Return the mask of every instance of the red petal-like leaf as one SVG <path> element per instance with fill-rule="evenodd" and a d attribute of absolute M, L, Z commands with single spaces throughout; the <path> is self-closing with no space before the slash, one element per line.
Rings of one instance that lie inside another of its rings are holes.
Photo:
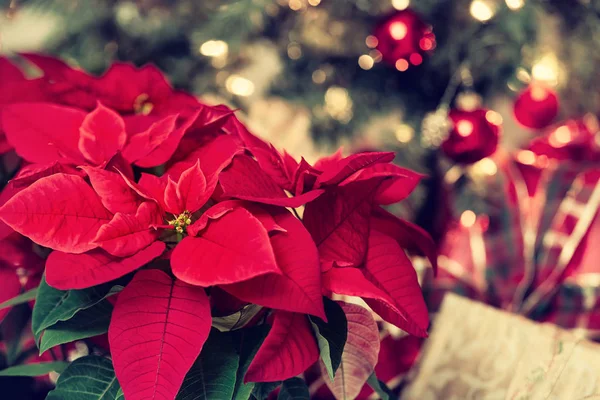
<path fill-rule="evenodd" d="M 225 196 L 246 200 L 286 207 L 298 207 L 315 199 L 323 192 L 319 190 L 308 192 L 299 196 L 291 197 L 287 197 L 283 189 L 276 184 L 271 177 L 262 170 L 257 162 L 248 156 L 243 155 L 235 157 L 231 165 L 221 173 L 219 180 Z M 252 175 L 252 179 L 247 178 Z"/>
<path fill-rule="evenodd" d="M 17 275 L 15 271 L 12 269 L 0 266 L 0 304 L 16 296 L 20 293 L 21 289 L 21 284 Z M 8 308 L 0 309 L 0 324 L 6 315 L 11 309 L 7 307 Z"/>
<path fill-rule="evenodd" d="M 425 230 L 414 224 L 399 218 L 380 207 L 376 207 L 373 211 L 373 216 L 371 219 L 371 224 L 373 228 L 394 238 L 399 243 L 402 248 L 410 250 L 417 250 L 429 259 L 434 271 L 437 272 L 437 248 L 432 238 Z"/>
<path fill-rule="evenodd" d="M 162 208 L 164 211 L 167 208 L 164 201 L 165 193 L 167 185 L 167 179 L 162 179 L 154 175 L 150 174 L 142 173 L 139 181 L 137 185 L 132 182 L 128 182 L 140 191 L 146 196 L 151 198 L 157 202 Z"/>
<path fill-rule="evenodd" d="M 346 315 L 348 326 L 348 333 L 342 356 L 341 363 L 332 383 L 323 363 L 321 362 L 322 375 L 327 385 L 337 399 L 355 399 L 372 373 L 377 363 L 380 348 L 379 333 L 377 325 L 369 311 L 357 305 L 339 302 Z"/>
<path fill-rule="evenodd" d="M 422 334 L 427 330 L 429 323 L 427 307 L 425 303 L 416 273 L 411 262 L 397 242 L 385 234 L 372 229 L 369 236 L 369 245 L 365 267 L 365 276 L 377 286 L 390 295 L 398 309 L 402 312 L 406 322 L 400 327 L 410 333 L 418 335 Z"/>
<path fill-rule="evenodd" d="M 287 232 L 275 234 L 271 239 L 271 243 L 276 256 L 277 264 L 282 271 L 281 275 L 270 274 L 254 278 L 248 281 L 230 285 L 222 286 L 222 288 L 240 299 L 267 307 L 289 311 L 311 314 L 326 319 L 324 312 L 322 299 L 320 269 L 317 249 L 310 236 L 300 221 L 289 212 L 285 211 L 274 215 L 275 222 Z"/>
<path fill-rule="evenodd" d="M 238 208 L 211 222 L 199 237 L 186 237 L 175 247 L 171 259 L 173 273 L 180 279 L 190 284 L 206 287 L 210 286 L 240 282 L 267 273 L 282 273 L 277 266 L 267 231 L 261 223 L 246 210 L 242 208 Z"/>
<path fill-rule="evenodd" d="M 20 81 L 25 79 L 25 77 L 18 67 L 13 64 L 5 57 L 0 57 L 0 85 L 10 82 L 16 81 Z"/>
<path fill-rule="evenodd" d="M 12 228 L 40 245 L 65 252 L 76 253 L 81 253 L 97 247 L 92 242 L 101 226 L 111 220 L 112 216 L 103 206 L 98 196 L 88 184 L 79 176 L 63 174 L 56 174 L 41 179 L 36 182 L 10 199 L 5 205 L 0 208 L 0 218 Z"/>
<path fill-rule="evenodd" d="M 413 191 L 420 181 L 423 175 L 407 169 L 399 167 L 393 164 L 375 164 L 363 170 L 356 177 L 356 181 L 371 179 L 376 179 L 382 177 L 387 177 L 391 178 L 383 182 L 375 197 L 375 203 L 385 205 L 396 203 L 406 198 Z"/>
<path fill-rule="evenodd" d="M 110 160 L 118 151 L 122 150 L 127 139 L 124 122 L 120 115 L 99 103 L 98 102 L 97 108 L 86 116 L 80 128 L 79 149 L 86 159 L 97 165 L 101 164 Z"/>
<path fill-rule="evenodd" d="M 114 213 L 118 212 L 132 214 L 136 213 L 138 207 L 144 199 L 130 187 L 124 179 L 123 176 L 116 172 L 113 172 L 98 168 L 86 166 L 79 167 L 84 170 L 87 174 L 94 190 L 98 195 L 102 203 L 110 212 Z"/>
<path fill-rule="evenodd" d="M 177 191 L 177 183 L 171 179 L 170 175 L 167 179 L 166 187 L 164 193 L 164 200 L 165 210 L 173 215 L 177 215 L 183 212 L 184 210 L 182 199 L 178 196 Z"/>
<path fill-rule="evenodd" d="M 202 288 L 194 287 L 177 280 L 173 280 L 165 273 L 159 270 L 143 270 L 138 272 L 131 282 L 120 294 L 114 309 L 108 333 L 111 352 L 116 375 L 127 400 L 174 400 L 187 373 L 200 353 L 210 331 L 211 325 L 211 316 L 208 298 Z"/>
<path fill-rule="evenodd" d="M 333 263 L 339 266 L 358 266 L 362 264 L 366 253 L 369 228 L 369 218 L 371 214 L 373 197 L 382 180 L 370 180 L 362 182 L 354 182 L 341 187 L 329 189 L 316 200 L 306 205 L 303 218 L 304 223 L 319 248 L 320 258 L 326 269 Z"/>
<path fill-rule="evenodd" d="M 341 160 L 324 171 L 317 179 L 315 187 L 319 187 L 325 185 L 337 185 L 356 172 L 376 163 L 386 163 L 390 162 L 394 159 L 395 155 L 393 152 L 369 152 L 367 153 L 361 153 L 352 155 Z"/>
<path fill-rule="evenodd" d="M 210 220 L 218 219 L 227 213 L 239 207 L 244 207 L 244 201 L 232 200 L 220 202 L 210 208 L 200 216 L 200 218 L 191 225 L 187 227 L 187 234 L 190 236 L 198 236 L 199 232 L 206 228 Z"/>
<path fill-rule="evenodd" d="M 274 316 L 273 325 L 268 335 L 252 361 L 244 378 L 244 382 L 268 382 L 285 380 L 300 374 L 316 362 L 319 356 L 319 351 L 308 320 L 305 315 L 283 311 L 277 311 Z"/>
<path fill-rule="evenodd" d="M 49 164 L 30 164 L 21 168 L 21 169 L 14 179 L 11 180 L 11 184 L 18 188 L 29 186 L 32 183 L 44 177 L 59 173 L 63 173 L 82 176 L 86 175 L 83 172 L 72 166 L 58 162 L 56 162 Z"/>
<path fill-rule="evenodd" d="M 336 152 L 328 156 L 322 157 L 315 162 L 314 166 L 317 170 L 324 171 L 336 168 L 339 163 L 343 158 L 343 149 L 341 146 Z"/>
<path fill-rule="evenodd" d="M 207 181 L 205 176 L 200 167 L 200 161 L 198 160 L 194 165 L 182 173 L 177 183 L 177 196 L 180 200 L 184 208 L 179 212 L 186 210 L 193 213 L 201 208 L 212 195 L 212 191 L 207 191 Z"/>
<path fill-rule="evenodd" d="M 78 148 L 79 136 L 79 129 L 85 117 L 85 113 L 76 109 L 44 103 L 22 103 L 7 106 L 2 108 L 2 126 L 8 140 L 20 156 L 32 163 L 51 163 L 66 157 L 79 161 L 84 161 Z"/>
<path fill-rule="evenodd" d="M 162 242 L 155 242 L 130 257 L 124 258 L 113 256 L 101 249 L 95 249 L 82 254 L 72 254 L 55 251 L 50 254 L 46 262 L 46 280 L 50 286 L 61 290 L 82 289 L 108 282 L 123 276 L 143 266 L 158 257 L 164 252 L 166 245 Z"/>
<path fill-rule="evenodd" d="M 177 119 L 179 115 L 171 115 L 152 124 L 149 128 L 130 137 L 130 138 L 123 152 L 123 156 L 130 162 L 134 163 L 139 160 L 147 156 L 165 141 L 175 129 Z"/>
<path fill-rule="evenodd" d="M 162 214 L 158 206 L 152 202 L 144 202 L 139 207 L 135 215 L 131 214 L 116 213 L 111 221 L 101 227 L 94 241 L 103 249 L 114 256 L 125 257 L 132 255 L 149 245 L 157 239 L 159 234 L 152 226 L 160 225 L 162 222 Z"/>

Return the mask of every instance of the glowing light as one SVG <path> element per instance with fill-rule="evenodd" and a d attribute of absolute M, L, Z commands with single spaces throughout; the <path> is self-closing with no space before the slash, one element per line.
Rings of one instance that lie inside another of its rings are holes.
<path fill-rule="evenodd" d="M 505 0 L 507 7 L 511 9 L 512 10 L 517 10 L 523 7 L 525 3 L 525 1 L 523 0 Z"/>
<path fill-rule="evenodd" d="M 472 0 L 470 7 L 470 12 L 473 17 L 481 22 L 485 22 L 491 19 L 495 14 L 495 10 L 493 6 L 487 1 L 481 0 Z"/>
<path fill-rule="evenodd" d="M 393 39 L 397 40 L 401 40 L 405 38 L 408 32 L 408 29 L 405 23 L 398 21 L 394 22 L 390 25 L 390 33 Z"/>
<path fill-rule="evenodd" d="M 554 53 L 548 53 L 542 57 L 533 65 L 531 74 L 534 80 L 540 81 L 552 86 L 556 86 L 558 82 L 559 75 L 561 68 L 559 61 Z"/>
<path fill-rule="evenodd" d="M 321 2 L 321 0 L 308 0 L 308 4 L 312 6 L 318 6 Z"/>
<path fill-rule="evenodd" d="M 416 53 L 412 53 L 409 58 L 410 62 L 414 65 L 416 66 L 421 64 L 423 60 L 423 58 L 420 54 Z"/>
<path fill-rule="evenodd" d="M 434 43 L 432 39 L 428 38 L 423 38 L 419 40 L 419 45 L 422 50 L 427 51 L 432 50 L 434 47 Z"/>
<path fill-rule="evenodd" d="M 469 228 L 473 226 L 475 224 L 476 220 L 476 215 L 473 211 L 469 210 L 467 210 L 462 213 L 460 218 L 460 222 L 464 227 Z"/>
<path fill-rule="evenodd" d="M 373 50 L 369 52 L 369 55 L 373 58 L 376 63 L 380 62 L 382 59 L 382 53 L 377 50 Z"/>
<path fill-rule="evenodd" d="M 473 167 L 477 172 L 485 175 L 492 176 L 496 174 L 497 172 L 497 166 L 495 162 L 491 159 L 486 157 L 474 164 Z"/>
<path fill-rule="evenodd" d="M 525 83 L 529 83 L 531 80 L 531 76 L 528 71 L 521 67 L 517 69 L 516 76 L 518 80 Z"/>
<path fill-rule="evenodd" d="M 533 85 L 531 89 L 531 97 L 534 101 L 539 102 L 543 101 L 547 98 L 549 94 L 547 90 L 543 87 L 539 85 Z"/>
<path fill-rule="evenodd" d="M 375 36 L 371 35 L 368 35 L 365 41 L 366 45 L 370 48 L 375 48 L 378 44 L 378 40 Z"/>
<path fill-rule="evenodd" d="M 221 40 L 210 40 L 205 42 L 201 45 L 199 50 L 201 54 L 210 57 L 217 57 L 225 55 L 228 51 L 228 47 L 227 43 Z"/>
<path fill-rule="evenodd" d="M 558 148 L 563 147 L 569 143 L 572 139 L 572 133 L 568 126 L 560 126 L 550 135 L 549 139 L 549 143 L 554 147 Z"/>
<path fill-rule="evenodd" d="M 487 110 L 485 117 L 488 122 L 494 125 L 499 126 L 502 124 L 503 120 L 502 116 L 498 113 L 494 111 L 490 110 L 488 112 Z"/>
<path fill-rule="evenodd" d="M 467 120 L 459 120 L 456 124 L 456 129 L 459 135 L 463 137 L 466 137 L 472 134 L 474 129 L 473 123 Z"/>
<path fill-rule="evenodd" d="M 374 60 L 371 56 L 367 55 L 361 55 L 358 60 L 359 65 L 362 69 L 367 70 L 371 69 L 374 65 Z"/>
<path fill-rule="evenodd" d="M 409 64 L 407 60 L 403 59 L 398 59 L 395 64 L 395 66 L 397 70 L 402 72 L 407 70 L 409 68 Z"/>
<path fill-rule="evenodd" d="M 395 132 L 395 136 L 397 140 L 401 143 L 407 143 L 411 141 L 413 139 L 414 135 L 414 129 L 410 126 L 406 124 L 401 124 L 396 130 Z"/>
<path fill-rule="evenodd" d="M 326 75 L 325 71 L 321 70 L 322 69 L 318 69 L 313 72 L 312 77 L 313 82 L 317 84 L 321 84 L 325 82 L 327 76 Z"/>
<path fill-rule="evenodd" d="M 302 9 L 303 5 L 303 4 L 301 0 L 290 0 L 289 3 L 289 7 L 294 11 L 298 11 Z"/>
<path fill-rule="evenodd" d="M 348 91 L 344 88 L 336 86 L 331 86 L 326 92 L 324 97 L 325 103 L 325 111 L 333 117 L 341 122 L 345 123 L 349 122 L 353 115 L 352 110 L 353 103 L 349 95 Z"/>
<path fill-rule="evenodd" d="M 225 85 L 226 89 L 231 93 L 235 95 L 246 97 L 252 95 L 254 92 L 254 86 L 253 82 L 245 78 L 238 75 L 232 75 L 227 78 Z"/>
<path fill-rule="evenodd" d="M 525 165 L 532 165 L 534 164 L 536 160 L 536 156 L 535 155 L 532 151 L 528 150 L 521 150 L 517 155 L 517 160 L 521 163 Z"/>
<path fill-rule="evenodd" d="M 392 6 L 397 10 L 403 10 L 407 8 L 410 4 L 410 0 L 392 0 Z"/>

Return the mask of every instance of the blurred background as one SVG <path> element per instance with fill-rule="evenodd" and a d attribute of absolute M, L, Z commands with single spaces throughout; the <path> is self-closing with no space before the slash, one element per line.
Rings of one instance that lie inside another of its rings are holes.
<path fill-rule="evenodd" d="M 0 53 L 11 56 L 21 52 L 43 52 L 62 57 L 73 65 L 100 75 L 115 59 L 141 65 L 153 62 L 166 73 L 175 87 L 189 90 L 210 104 L 229 104 L 256 134 L 271 141 L 277 147 L 311 162 L 343 145 L 345 152 L 380 149 L 397 152 L 396 163 L 423 173 L 426 177 L 412 196 L 392 210 L 430 231 L 440 250 L 440 272 L 437 278 L 416 258 L 428 304 L 435 317 L 443 294 L 450 291 L 538 321 L 551 322 L 593 340 L 600 338 L 600 282 L 599 251 L 591 244 L 600 241 L 600 168 L 600 136 L 597 119 L 600 109 L 600 1 L 596 0 L 185 0 L 0 0 Z M 390 332 L 395 352 L 409 355 L 378 376 L 397 385 L 418 354 L 396 346 L 403 333 Z"/>

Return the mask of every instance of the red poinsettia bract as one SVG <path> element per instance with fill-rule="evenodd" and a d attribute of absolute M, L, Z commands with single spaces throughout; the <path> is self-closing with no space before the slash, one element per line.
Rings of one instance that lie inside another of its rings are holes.
<path fill-rule="evenodd" d="M 319 359 L 319 349 L 309 316 L 327 320 L 322 296 L 345 295 L 362 297 L 381 318 L 413 334 L 425 337 L 429 320 L 415 272 L 404 249 L 420 251 L 436 263 L 432 240 L 419 228 L 388 213 L 382 206 L 403 200 L 419 182 L 420 175 L 392 164 L 393 153 L 362 153 L 344 157 L 339 152 L 312 165 L 292 158 L 252 135 L 225 106 L 211 107 L 171 88 L 155 67 L 136 68 L 118 63 L 100 77 L 93 77 L 46 56 L 24 55 L 42 70 L 43 96 L 33 102 L 27 99 L 2 106 L 0 122 L 9 144 L 26 162 L 1 195 L 0 219 L 12 229 L 40 245 L 53 250 L 46 259 L 45 280 L 50 286 L 62 290 L 91 288 L 127 276 L 129 282 L 116 299 L 108 334 L 115 372 L 127 399 L 174 399 L 208 337 L 211 326 L 211 310 L 228 308 L 215 303 L 231 296 L 232 304 L 254 304 L 263 308 L 271 328 L 244 376 L 246 382 L 268 382 L 284 380 L 302 373 Z M 376 325 L 359 316 L 360 323 L 349 324 L 359 339 L 363 330 L 376 330 Z M 368 346 L 366 358 L 376 360 L 379 346 Z"/>

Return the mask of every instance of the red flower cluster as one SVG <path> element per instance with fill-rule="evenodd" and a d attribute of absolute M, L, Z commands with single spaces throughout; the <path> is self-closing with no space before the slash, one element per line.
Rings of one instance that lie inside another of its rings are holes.
<path fill-rule="evenodd" d="M 319 359 L 319 349 L 307 315 L 327 320 L 322 297 L 339 294 L 362 297 L 380 317 L 415 335 L 426 336 L 428 316 L 414 269 L 404 249 L 419 249 L 434 261 L 433 243 L 421 229 L 386 212 L 381 206 L 400 201 L 414 189 L 421 176 L 391 164 L 393 153 L 362 153 L 343 158 L 339 152 L 314 164 L 299 162 L 252 135 L 226 106 L 207 107 L 188 94 L 173 90 L 159 71 L 150 66 L 137 69 L 126 64 L 115 64 L 101 77 L 91 76 L 50 57 L 26 55 L 44 74 L 42 78 L 28 81 L 4 59 L 0 66 L 13 72 L 0 80 L 0 88 L 25 85 L 23 89 L 9 91 L 24 95 L 0 100 L 1 128 L 9 146 L 25 161 L 21 169 L 4 191 L 0 219 L 15 231 L 52 250 L 46 261 L 46 282 L 60 290 L 91 288 L 133 273 L 133 277 L 117 297 L 108 333 L 115 373 L 128 400 L 155 398 L 173 399 L 210 333 L 212 312 L 250 303 L 264 307 L 271 330 L 246 371 L 245 382 L 275 382 L 300 374 Z"/>

